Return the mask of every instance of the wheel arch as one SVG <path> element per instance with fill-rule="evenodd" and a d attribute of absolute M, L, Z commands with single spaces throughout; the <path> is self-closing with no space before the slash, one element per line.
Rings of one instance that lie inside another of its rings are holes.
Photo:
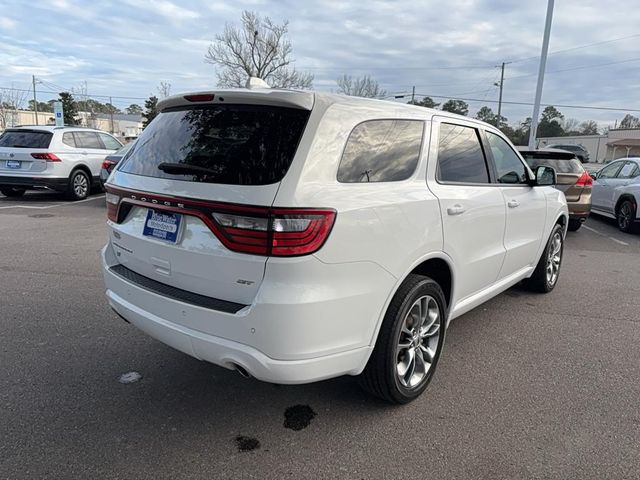
<path fill-rule="evenodd" d="M 455 281 L 456 275 L 451 258 L 443 252 L 433 252 L 422 257 L 414 262 L 398 280 L 387 298 L 378 318 L 370 343 L 371 347 L 375 345 L 380 331 L 381 326 L 390 303 L 400 287 L 410 274 L 416 274 L 430 277 L 439 284 L 445 294 L 447 313 L 447 326 L 448 324 L 448 316 L 451 310 L 452 302 L 455 297 Z"/>
<path fill-rule="evenodd" d="M 69 175 L 69 179 L 71 178 L 74 173 L 78 170 L 81 170 L 88 175 L 89 181 L 92 182 L 93 176 L 90 169 L 86 164 L 82 163 L 75 165 L 72 169 Z"/>
<path fill-rule="evenodd" d="M 632 193 L 622 193 L 617 200 L 614 210 L 615 215 L 617 215 L 619 209 L 621 204 L 626 200 L 630 200 L 631 201 L 635 204 L 637 209 L 637 207 L 638 203 L 635 197 Z"/>

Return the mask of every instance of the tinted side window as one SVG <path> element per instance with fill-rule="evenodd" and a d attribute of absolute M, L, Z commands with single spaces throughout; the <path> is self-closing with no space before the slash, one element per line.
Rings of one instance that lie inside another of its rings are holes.
<path fill-rule="evenodd" d="M 617 174 L 619 170 L 623 163 L 624 162 L 618 162 L 613 164 L 612 164 L 605 167 L 600 171 L 597 177 L 598 178 L 606 179 L 609 178 L 614 178 Z"/>
<path fill-rule="evenodd" d="M 107 150 L 117 150 L 121 148 L 122 146 L 118 141 L 111 136 L 107 134 L 104 133 L 100 133 L 98 134 L 104 145 Z"/>
<path fill-rule="evenodd" d="M 64 144 L 71 147 L 76 147 L 74 136 L 72 132 L 67 132 L 63 134 L 62 140 L 63 144 Z"/>
<path fill-rule="evenodd" d="M 80 148 L 101 149 L 105 149 L 100 140 L 98 136 L 95 132 L 72 132 L 75 137 L 76 145 Z"/>
<path fill-rule="evenodd" d="M 513 184 L 520 184 L 527 183 L 527 173 L 525 165 L 511 147 L 500 137 L 490 132 L 486 132 L 496 169 L 496 175 L 498 183 Z"/>
<path fill-rule="evenodd" d="M 349 137 L 339 167 L 337 177 L 339 182 L 347 183 L 400 181 L 409 178 L 415 170 L 418 163 L 423 132 L 423 122 L 411 120 L 375 120 L 362 123 L 355 127 Z"/>
<path fill-rule="evenodd" d="M 448 182 L 471 183 L 489 183 L 489 177 L 486 163 L 477 130 L 470 127 L 441 123 L 440 127 L 437 171 L 436 176 L 439 181 Z"/>

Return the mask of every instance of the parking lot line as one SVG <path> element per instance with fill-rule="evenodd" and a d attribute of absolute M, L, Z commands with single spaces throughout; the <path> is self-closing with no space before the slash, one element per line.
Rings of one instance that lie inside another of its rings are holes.
<path fill-rule="evenodd" d="M 585 225 L 583 225 L 583 228 L 595 233 L 599 235 L 604 236 L 604 234 L 595 229 Z"/>
<path fill-rule="evenodd" d="M 78 201 L 65 203 L 58 203 L 51 205 L 40 206 L 26 205 L 20 205 L 22 204 L 15 205 L 1 206 L 0 209 L 22 208 L 25 209 L 47 209 L 56 207 L 61 206 L 73 205 L 81 203 L 95 200 L 100 199 L 105 197 L 104 193 L 103 195 L 98 196 Z"/>
<path fill-rule="evenodd" d="M 609 236 L 608 238 L 613 241 L 617 243 L 625 246 L 629 246 L 629 244 L 623 241 L 617 239 L 613 237 Z"/>

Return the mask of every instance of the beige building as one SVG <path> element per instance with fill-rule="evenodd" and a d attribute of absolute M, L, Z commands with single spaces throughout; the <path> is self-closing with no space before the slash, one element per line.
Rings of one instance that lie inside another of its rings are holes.
<path fill-rule="evenodd" d="M 615 159 L 625 157 L 640 156 L 640 129 L 610 129 L 606 134 L 602 135 L 571 136 L 551 137 L 537 138 L 538 142 L 539 148 L 550 145 L 559 144 L 572 144 L 581 145 L 589 152 L 590 162 L 602 163 Z"/>
<path fill-rule="evenodd" d="M 118 114 L 92 114 L 85 112 L 79 112 L 78 117 L 80 121 L 80 125 L 101 130 L 112 133 L 122 141 L 128 141 L 138 137 L 142 131 L 143 127 L 141 115 Z M 35 112 L 27 110 L 4 110 L 0 112 L 0 133 L 6 128 L 22 125 L 52 125 L 56 123 L 52 112 L 38 112 L 37 119 Z"/>

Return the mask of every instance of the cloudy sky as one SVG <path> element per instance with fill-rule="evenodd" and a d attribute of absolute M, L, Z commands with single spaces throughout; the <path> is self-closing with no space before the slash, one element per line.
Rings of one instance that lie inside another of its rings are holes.
<path fill-rule="evenodd" d="M 33 3 L 20 0 L 0 0 L 0 87 L 30 88 L 32 74 L 42 81 L 37 86 L 40 101 L 55 97 L 53 90 L 77 88 L 86 81 L 89 95 L 114 96 L 113 103 L 122 109 L 131 103 L 140 103 L 151 94 L 157 94 L 156 86 L 163 80 L 172 84 L 172 93 L 216 87 L 215 67 L 203 62 L 207 47 L 226 22 L 237 22 L 243 9 L 252 10 L 278 21 L 290 20 L 289 34 L 298 69 L 314 73 L 316 90 L 336 90 L 335 79 L 342 74 L 373 75 L 390 94 L 408 93 L 414 85 L 418 94 L 479 99 L 469 103 L 472 115 L 484 104 L 496 109 L 500 62 L 513 62 L 506 67 L 504 101 L 533 102 L 546 6 L 545 0 L 451 0 L 375 1 L 213 0 L 39 0 Z M 640 36 L 636 0 L 556 0 L 543 103 L 611 107 L 620 111 L 594 110 L 559 107 L 566 117 L 596 120 L 605 126 L 634 108 L 640 110 Z M 529 106 L 504 105 L 503 112 L 512 124 L 532 113 Z"/>

